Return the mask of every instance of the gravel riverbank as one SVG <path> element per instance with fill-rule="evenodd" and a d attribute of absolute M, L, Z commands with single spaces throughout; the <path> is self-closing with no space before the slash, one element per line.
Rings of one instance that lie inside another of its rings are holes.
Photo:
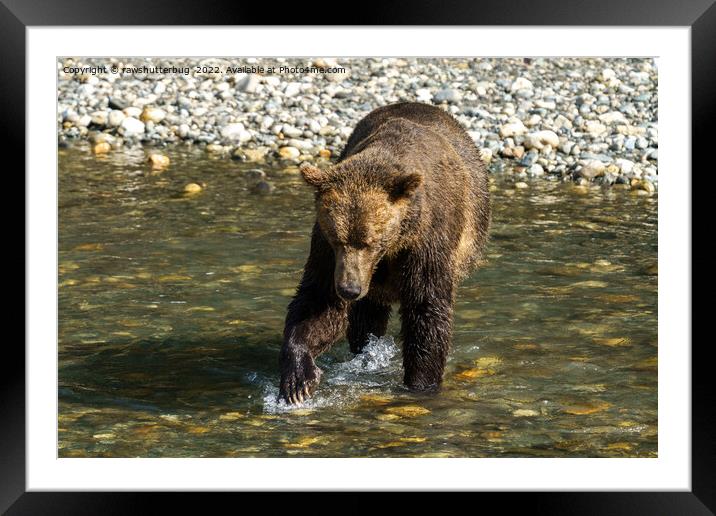
<path fill-rule="evenodd" d="M 107 153 L 124 146 L 196 145 L 227 158 L 256 162 L 283 160 L 327 159 L 338 155 L 356 123 L 375 107 L 404 100 L 438 104 L 455 116 L 469 132 L 492 171 L 510 173 L 519 181 L 530 177 L 604 185 L 620 184 L 645 194 L 653 194 L 658 183 L 658 71 L 653 59 L 543 58 L 460 59 L 268 59 L 139 59 L 69 59 L 58 60 L 58 127 L 60 146 L 75 140 L 89 140 L 95 153 Z"/>

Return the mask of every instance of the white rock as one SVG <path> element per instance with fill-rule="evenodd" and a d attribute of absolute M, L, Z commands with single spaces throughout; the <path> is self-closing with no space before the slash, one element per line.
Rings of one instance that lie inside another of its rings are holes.
<path fill-rule="evenodd" d="M 621 173 L 626 175 L 631 174 L 635 164 L 632 160 L 624 159 L 620 158 L 615 160 L 615 164 L 619 167 Z"/>
<path fill-rule="evenodd" d="M 145 130 L 145 124 L 139 120 L 133 117 L 126 117 L 121 123 L 119 127 L 119 131 L 122 135 L 127 136 L 135 136 L 143 134 Z"/>
<path fill-rule="evenodd" d="M 599 115 L 599 120 L 605 124 L 610 125 L 616 123 L 625 124 L 623 123 L 628 123 L 626 118 L 624 114 L 620 112 L 616 111 L 612 111 Z"/>
<path fill-rule="evenodd" d="M 247 74 L 246 76 L 236 82 L 236 89 L 241 92 L 251 93 L 255 92 L 259 84 L 260 80 L 259 76 L 255 74 Z"/>
<path fill-rule="evenodd" d="M 279 149 L 279 154 L 282 158 L 287 159 L 297 159 L 300 155 L 300 151 L 294 147 L 286 146 Z"/>
<path fill-rule="evenodd" d="M 600 77 L 603 82 L 607 82 L 616 77 L 616 72 L 610 68 L 606 68 L 602 70 Z"/>
<path fill-rule="evenodd" d="M 538 164 L 533 164 L 528 170 L 528 174 L 532 176 L 541 176 L 545 174 L 544 170 L 542 166 Z"/>
<path fill-rule="evenodd" d="M 606 168 L 605 164 L 599 160 L 591 159 L 590 160 L 586 160 L 579 162 L 582 166 L 581 173 L 582 176 L 588 179 L 593 179 L 593 178 L 603 174 Z"/>
<path fill-rule="evenodd" d="M 608 113 L 604 113 L 599 116 L 599 120 L 608 125 L 617 124 L 624 124 L 628 123 L 624 113 L 620 113 L 619 111 L 609 111 Z"/>
<path fill-rule="evenodd" d="M 91 123 L 96 125 L 103 126 L 107 125 L 108 119 L 108 115 L 106 111 L 96 111 L 91 114 Z"/>
<path fill-rule="evenodd" d="M 141 116 L 141 120 L 145 122 L 145 123 L 150 121 L 156 124 L 161 122 L 166 116 L 166 112 L 160 108 L 152 107 L 145 107 L 142 112 Z"/>
<path fill-rule="evenodd" d="M 554 101 L 536 100 L 535 105 L 540 108 L 548 109 L 549 110 L 553 110 L 556 108 L 556 104 Z"/>
<path fill-rule="evenodd" d="M 301 90 L 301 85 L 300 83 L 292 82 L 293 83 L 288 83 L 284 91 L 284 95 L 287 97 L 291 97 L 295 96 L 299 94 Z"/>
<path fill-rule="evenodd" d="M 230 123 L 223 127 L 220 131 L 222 138 L 229 140 L 243 142 L 251 140 L 251 134 L 247 131 L 242 123 Z"/>
<path fill-rule="evenodd" d="M 185 124 L 180 124 L 178 128 L 178 133 L 179 137 L 184 138 L 186 138 L 189 134 L 190 130 L 190 126 L 188 124 L 184 123 Z"/>
<path fill-rule="evenodd" d="M 111 110 L 108 117 L 108 125 L 112 127 L 119 127 L 122 122 L 126 117 L 123 111 L 117 110 Z"/>
<path fill-rule="evenodd" d="M 590 135 L 595 136 L 599 136 L 603 134 L 607 131 L 607 127 L 603 124 L 597 121 L 593 120 L 586 121 L 586 130 Z"/>
<path fill-rule="evenodd" d="M 477 84 L 477 85 L 475 89 L 475 93 L 480 96 L 484 96 L 487 95 L 490 85 L 488 82 L 482 81 Z"/>
<path fill-rule="evenodd" d="M 303 135 L 303 131 L 302 130 L 288 124 L 284 124 L 282 127 L 282 131 L 284 135 L 290 138 L 297 138 Z"/>
<path fill-rule="evenodd" d="M 260 126 L 261 130 L 266 131 L 272 127 L 275 121 L 275 119 L 269 115 L 265 115 L 261 120 Z"/>
<path fill-rule="evenodd" d="M 81 96 L 85 96 L 89 97 L 93 95 L 95 90 L 95 89 L 94 85 L 87 83 L 83 84 L 81 84 L 77 89 L 77 93 Z"/>
<path fill-rule="evenodd" d="M 521 121 L 518 120 L 502 125 L 499 132 L 501 137 L 506 138 L 525 134 L 527 132 L 527 128 L 525 126 Z"/>
<path fill-rule="evenodd" d="M 313 148 L 313 142 L 309 139 L 304 139 L 290 138 L 287 143 L 291 147 L 296 148 L 300 150 L 305 150 Z"/>
<path fill-rule="evenodd" d="M 433 97 L 436 102 L 444 102 L 455 103 L 460 101 L 462 97 L 460 91 L 452 88 L 445 88 L 438 91 Z"/>
<path fill-rule="evenodd" d="M 631 71 L 629 75 L 631 80 L 631 84 L 636 84 L 647 83 L 649 80 L 649 75 L 647 72 L 643 72 Z"/>
<path fill-rule="evenodd" d="M 273 87 L 277 87 L 281 84 L 281 80 L 279 77 L 272 75 L 268 76 L 265 76 L 262 78 L 264 83 L 269 86 Z"/>
<path fill-rule="evenodd" d="M 528 119 L 524 121 L 525 126 L 530 127 L 534 127 L 541 123 L 542 119 L 539 115 L 535 114 L 532 114 Z"/>
<path fill-rule="evenodd" d="M 65 109 L 62 114 L 63 121 L 68 121 L 72 123 L 75 123 L 78 119 L 79 121 L 79 115 L 74 109 L 70 108 Z"/>
<path fill-rule="evenodd" d="M 568 118 L 561 114 L 558 114 L 554 119 L 552 125 L 553 129 L 558 130 L 564 128 L 571 129 L 573 126 L 572 122 Z"/>
<path fill-rule="evenodd" d="M 417 90 L 416 91 L 417 100 L 420 102 L 428 103 L 432 100 L 433 96 L 429 89 L 426 88 L 422 88 Z"/>
<path fill-rule="evenodd" d="M 519 77 L 512 83 L 511 88 L 511 92 L 513 93 L 520 90 L 524 89 L 531 90 L 533 89 L 533 85 L 531 81 L 523 77 Z"/>
<path fill-rule="evenodd" d="M 545 146 L 549 146 L 552 148 L 556 148 L 559 144 L 559 138 L 557 134 L 549 130 L 545 130 L 531 133 L 525 138 L 524 146 L 528 149 L 536 148 L 534 149 L 542 150 Z"/>
<path fill-rule="evenodd" d="M 128 117 L 138 118 L 141 116 L 142 110 L 141 108 L 135 106 L 131 106 L 124 109 L 124 114 Z"/>

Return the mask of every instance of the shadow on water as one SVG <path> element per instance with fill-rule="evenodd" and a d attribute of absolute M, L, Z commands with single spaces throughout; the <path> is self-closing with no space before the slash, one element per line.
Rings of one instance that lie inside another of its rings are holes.
<path fill-rule="evenodd" d="M 195 340 L 175 337 L 159 340 L 144 339 L 136 342 L 108 343 L 90 354 L 85 346 L 64 351 L 60 358 L 60 401 L 79 402 L 100 407 L 105 406 L 125 407 L 159 413 L 180 410 L 205 410 L 209 407 L 221 407 L 233 398 L 255 393 L 259 402 L 263 386 L 278 382 L 277 360 L 280 343 L 275 332 L 266 331 L 253 338 L 239 336 Z"/>

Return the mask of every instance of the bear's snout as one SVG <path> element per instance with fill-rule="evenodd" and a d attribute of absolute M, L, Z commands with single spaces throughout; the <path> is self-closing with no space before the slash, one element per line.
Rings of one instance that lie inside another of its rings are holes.
<path fill-rule="evenodd" d="M 336 259 L 336 266 L 334 276 L 335 289 L 338 296 L 347 301 L 355 301 L 365 296 L 368 292 L 371 281 L 373 256 L 369 250 L 365 249 L 357 249 L 342 247 L 335 249 Z"/>
<path fill-rule="evenodd" d="M 346 300 L 351 301 L 356 299 L 360 296 L 361 292 L 361 286 L 354 282 L 348 282 L 344 283 L 339 283 L 337 286 L 337 292 L 340 297 Z"/>

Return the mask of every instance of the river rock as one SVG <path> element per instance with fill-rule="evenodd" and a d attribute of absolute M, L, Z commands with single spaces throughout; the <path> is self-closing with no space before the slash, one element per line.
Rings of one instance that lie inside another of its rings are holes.
<path fill-rule="evenodd" d="M 303 136 L 303 130 L 299 129 L 288 124 L 284 124 L 281 129 L 281 132 L 286 136 L 290 138 L 297 138 Z"/>
<path fill-rule="evenodd" d="M 132 117 L 128 117 L 123 119 L 120 125 L 119 130 L 120 134 L 129 137 L 143 135 L 145 131 L 145 124 L 139 120 Z"/>
<path fill-rule="evenodd" d="M 293 97 L 298 95 L 301 91 L 301 84 L 296 82 L 291 82 L 286 85 L 286 87 L 284 91 L 284 96 L 289 97 Z"/>
<path fill-rule="evenodd" d="M 654 193 L 656 189 L 653 183 L 647 180 L 637 180 L 632 186 L 632 190 L 641 190 L 645 191 L 649 193 Z"/>
<path fill-rule="evenodd" d="M 203 190 L 202 186 L 196 183 L 188 183 L 184 188 L 184 192 L 187 194 L 195 194 L 200 192 Z"/>
<path fill-rule="evenodd" d="M 279 156 L 284 159 L 296 159 L 300 156 L 300 152 L 296 147 L 286 146 L 279 149 Z"/>
<path fill-rule="evenodd" d="M 606 167 L 604 163 L 598 160 L 590 159 L 581 162 L 581 168 L 579 172 L 579 176 L 591 180 L 603 174 L 606 169 Z"/>
<path fill-rule="evenodd" d="M 138 119 L 141 116 L 142 110 L 141 108 L 135 106 L 126 107 L 123 111 L 127 117 L 136 118 Z"/>
<path fill-rule="evenodd" d="M 275 190 L 275 186 L 269 182 L 264 180 L 261 180 L 255 184 L 252 188 L 252 193 L 262 195 L 266 195 L 271 193 Z"/>
<path fill-rule="evenodd" d="M 152 169 L 158 170 L 163 169 L 169 166 L 170 162 L 170 158 L 168 156 L 158 153 L 153 153 L 148 156 L 147 162 L 151 165 Z"/>
<path fill-rule="evenodd" d="M 122 111 L 118 110 L 110 110 L 108 117 L 108 125 L 111 127 L 119 127 L 126 116 Z"/>
<path fill-rule="evenodd" d="M 223 127 L 220 131 L 222 138 L 233 141 L 237 141 L 242 143 L 251 140 L 252 137 L 250 133 L 247 131 L 242 123 L 230 123 Z"/>
<path fill-rule="evenodd" d="M 452 88 L 445 88 L 435 93 L 434 98 L 434 102 L 442 102 L 455 103 L 459 102 L 462 98 L 460 91 Z"/>
<path fill-rule="evenodd" d="M 111 151 L 111 146 L 108 142 L 104 141 L 97 143 L 92 148 L 94 154 L 103 154 L 107 153 Z"/>
<path fill-rule="evenodd" d="M 107 125 L 108 121 L 108 113 L 105 111 L 95 111 L 90 115 L 91 119 L 91 124 L 103 127 Z"/>
<path fill-rule="evenodd" d="M 518 120 L 505 124 L 500 127 L 499 132 L 500 136 L 504 138 L 517 136 L 525 134 L 527 132 L 527 128 L 525 126 L 520 120 Z"/>
<path fill-rule="evenodd" d="M 594 137 L 597 137 L 607 132 L 607 127 L 603 124 L 597 121 L 593 120 L 586 121 L 585 127 L 587 132 Z"/>
<path fill-rule="evenodd" d="M 626 118 L 623 113 L 616 111 L 612 111 L 599 115 L 599 120 L 606 125 L 610 125 L 620 123 L 622 124 L 627 122 Z"/>
<path fill-rule="evenodd" d="M 552 148 L 556 148 L 559 144 L 559 138 L 556 133 L 550 130 L 544 130 L 528 134 L 524 142 L 524 146 L 528 149 L 536 149 L 541 150 L 548 145 Z"/>
<path fill-rule="evenodd" d="M 416 93 L 417 101 L 420 102 L 425 103 L 429 103 L 433 100 L 433 96 L 431 92 L 428 88 L 421 88 L 417 90 L 416 89 Z"/>
<path fill-rule="evenodd" d="M 533 164 L 528 171 L 528 175 L 536 177 L 541 176 L 545 174 L 543 167 L 539 164 Z"/>
<path fill-rule="evenodd" d="M 510 88 L 510 92 L 514 93 L 520 90 L 533 90 L 533 83 L 529 80 L 523 77 L 518 77 L 512 84 Z"/>
<path fill-rule="evenodd" d="M 145 106 L 140 116 L 140 120 L 146 123 L 150 121 L 156 124 L 161 122 L 166 117 L 166 113 L 163 109 L 153 107 Z"/>

